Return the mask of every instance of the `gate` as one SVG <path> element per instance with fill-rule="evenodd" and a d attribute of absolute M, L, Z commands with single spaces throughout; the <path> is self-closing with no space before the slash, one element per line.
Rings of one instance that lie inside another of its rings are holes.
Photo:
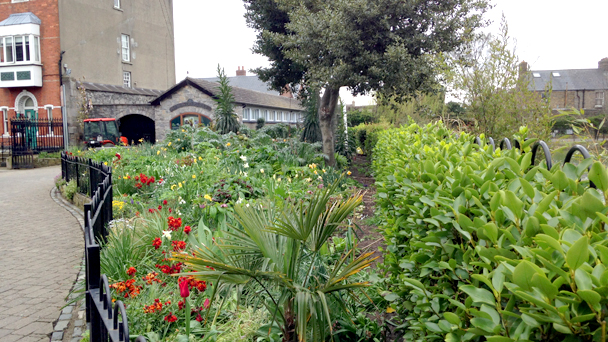
<path fill-rule="evenodd" d="M 63 121 L 59 120 L 36 119 L 34 115 L 34 118 L 21 117 L 10 120 L 11 134 L 12 168 L 32 168 L 34 165 L 34 155 L 43 152 L 58 152 L 64 149 Z"/>

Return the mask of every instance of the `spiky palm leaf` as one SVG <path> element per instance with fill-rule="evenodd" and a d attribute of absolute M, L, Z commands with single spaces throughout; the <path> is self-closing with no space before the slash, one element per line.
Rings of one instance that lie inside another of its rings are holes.
<path fill-rule="evenodd" d="M 344 201 L 331 202 L 330 198 L 338 186 L 339 181 L 326 189 L 315 194 L 306 205 L 288 205 L 280 214 L 271 207 L 235 205 L 235 216 L 240 226 L 222 233 L 223 237 L 216 239 L 212 246 L 205 245 L 192 238 L 192 242 L 196 247 L 194 256 L 183 253 L 174 255 L 174 259 L 184 263 L 196 273 L 188 273 L 204 280 L 227 284 L 241 285 L 254 283 L 266 293 L 273 304 L 267 306 L 274 320 L 282 325 L 285 338 L 290 335 L 294 324 L 299 341 L 305 342 L 309 334 L 314 341 L 323 340 L 331 329 L 331 304 L 337 301 L 333 294 L 343 291 L 352 295 L 352 291 L 368 284 L 349 282 L 349 278 L 369 266 L 375 258 L 369 252 L 354 259 L 355 248 L 344 255 L 330 271 L 324 264 L 320 255 L 321 248 L 344 220 L 361 202 L 361 196 L 357 194 Z"/>

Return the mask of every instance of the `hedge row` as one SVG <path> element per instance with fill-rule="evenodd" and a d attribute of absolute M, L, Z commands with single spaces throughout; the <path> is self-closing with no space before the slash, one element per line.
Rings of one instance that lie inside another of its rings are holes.
<path fill-rule="evenodd" d="M 406 340 L 444 341 L 606 340 L 606 317 L 608 310 L 608 256 L 606 191 L 608 187 L 608 174 L 601 163 L 588 159 L 577 165 L 557 165 L 548 171 L 542 166 L 531 167 L 531 153 L 521 153 L 517 150 L 492 151 L 490 146 L 480 147 L 473 143 L 473 137 L 466 134 L 456 136 L 439 122 L 422 127 L 415 125 L 382 132 L 374 151 L 373 165 L 377 182 L 379 211 L 385 219 L 382 229 L 388 245 L 385 254 L 385 267 L 390 273 L 390 294 L 386 296 L 402 320 Z M 586 173 L 598 188 L 591 188 L 588 180 L 579 180 Z M 524 151 L 529 152 L 533 139 L 525 141 Z M 519 141 L 523 141 L 527 132 L 523 127 Z"/>

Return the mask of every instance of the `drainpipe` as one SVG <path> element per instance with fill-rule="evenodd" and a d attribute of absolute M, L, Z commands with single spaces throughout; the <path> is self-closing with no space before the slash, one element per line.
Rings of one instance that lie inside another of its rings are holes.
<path fill-rule="evenodd" d="M 67 113 L 65 95 L 65 86 L 62 79 L 62 61 L 65 51 L 61 51 L 58 65 L 59 69 L 60 87 L 60 96 L 61 106 L 62 118 L 63 132 L 64 148 L 66 151 L 69 147 L 69 136 L 67 120 Z"/>

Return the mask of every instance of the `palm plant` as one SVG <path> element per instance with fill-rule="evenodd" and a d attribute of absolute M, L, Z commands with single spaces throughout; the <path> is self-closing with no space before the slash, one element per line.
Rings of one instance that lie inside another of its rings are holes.
<path fill-rule="evenodd" d="M 235 205 L 235 216 L 240 226 L 218 234 L 213 242 L 209 237 L 194 242 L 195 255 L 175 254 L 174 259 L 185 263 L 199 279 L 211 281 L 220 288 L 232 285 L 236 288 L 251 287 L 249 293 L 262 294 L 273 323 L 281 327 L 283 341 L 322 341 L 333 333 L 332 324 L 337 318 L 349 315 L 341 295 L 346 294 L 356 297 L 355 290 L 369 285 L 350 281 L 352 276 L 373 263 L 372 252 L 355 257 L 355 247 L 348 251 L 333 265 L 329 265 L 324 255 L 327 251 L 327 241 L 342 223 L 362 201 L 361 194 L 356 194 L 345 200 L 333 202 L 329 199 L 338 186 L 337 182 L 330 187 L 316 193 L 307 203 L 286 205 L 279 213 L 273 205 L 264 207 L 257 205 L 251 206 Z"/>

